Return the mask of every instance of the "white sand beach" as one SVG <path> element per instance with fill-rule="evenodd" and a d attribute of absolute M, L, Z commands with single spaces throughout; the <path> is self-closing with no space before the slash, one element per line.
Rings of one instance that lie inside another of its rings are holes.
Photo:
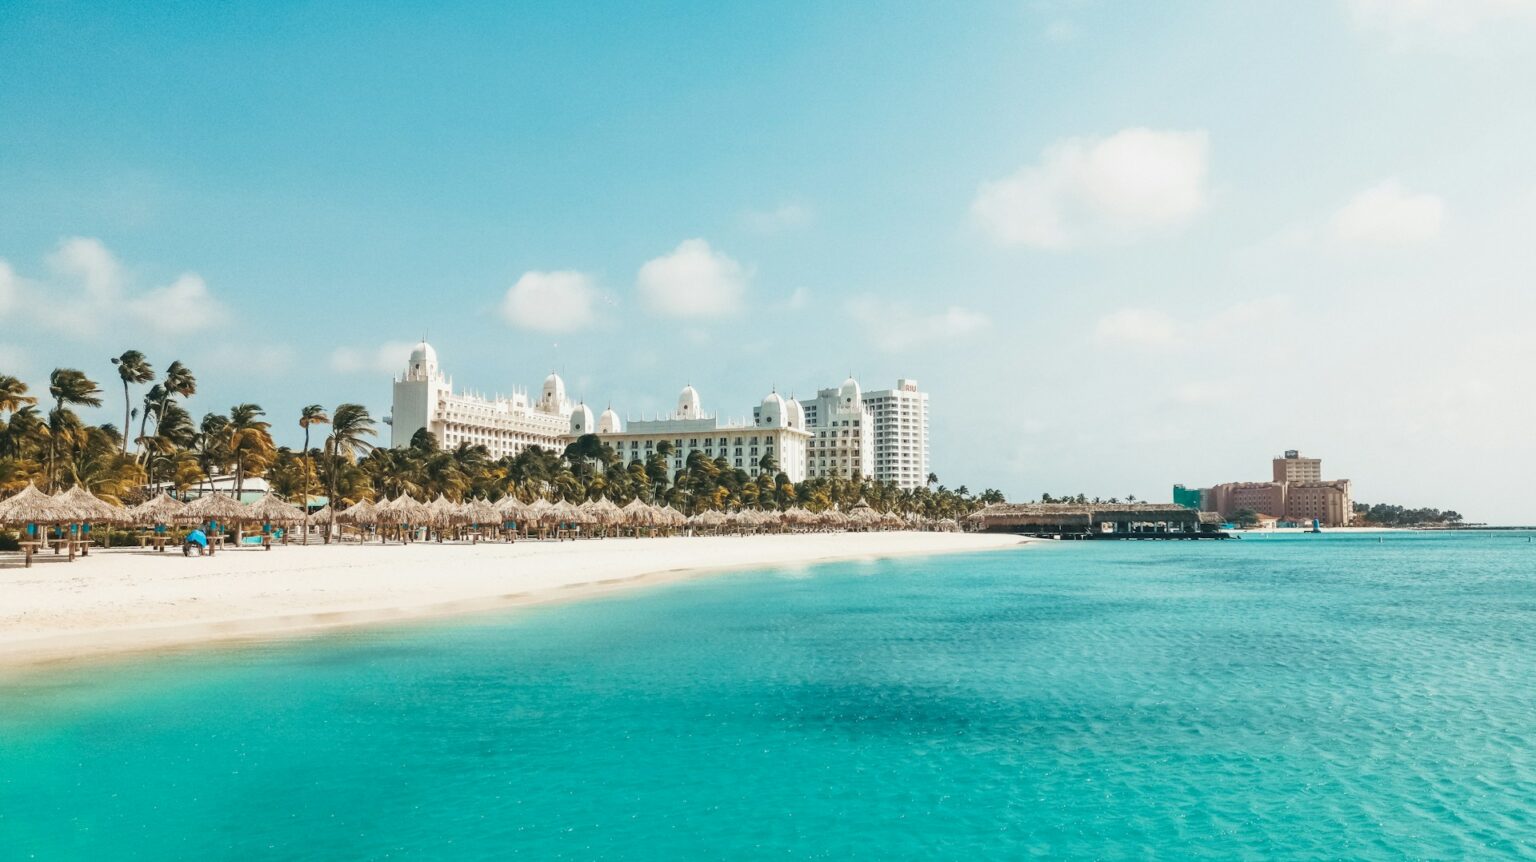
<path fill-rule="evenodd" d="M 129 549 L 98 551 L 72 564 L 41 555 L 30 569 L 8 555 L 0 565 L 0 668 L 17 669 L 61 661 L 209 642 L 262 638 L 581 598 L 733 569 L 805 564 L 832 560 L 977 551 L 1017 546 L 1021 538 L 1007 535 L 912 532 L 877 532 L 598 540 L 504 544 L 320 545 L 278 547 L 271 550 L 231 550 L 202 558 Z"/>

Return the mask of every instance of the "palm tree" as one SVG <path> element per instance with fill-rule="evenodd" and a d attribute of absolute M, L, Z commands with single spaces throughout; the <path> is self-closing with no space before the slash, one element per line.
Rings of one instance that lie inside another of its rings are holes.
<path fill-rule="evenodd" d="M 97 407 L 102 405 L 101 391 L 97 384 L 77 369 L 56 368 L 51 374 L 49 391 L 55 402 L 55 408 L 50 413 L 50 430 L 51 434 L 48 472 L 50 491 L 56 486 L 55 477 L 58 443 L 62 432 L 79 426 L 79 418 L 65 405 Z"/>
<path fill-rule="evenodd" d="M 313 469 L 310 463 L 310 429 L 313 424 L 329 424 L 331 420 L 323 405 L 313 404 L 302 408 L 299 424 L 304 432 L 304 442 L 303 449 L 306 466 L 305 476 L 307 477 L 312 474 Z M 304 505 L 307 509 L 310 490 L 306 481 L 306 486 L 303 490 L 305 497 Z"/>
<path fill-rule="evenodd" d="M 269 433 L 270 423 L 259 419 L 265 414 L 258 404 L 244 403 L 231 408 L 229 427 L 229 448 L 234 457 L 235 467 L 235 496 L 238 500 L 243 490 L 243 481 L 247 474 L 260 475 L 275 456 L 275 449 Z"/>
<path fill-rule="evenodd" d="M 120 452 L 126 454 L 126 450 L 132 413 L 129 385 L 149 383 L 155 379 L 155 374 L 142 351 L 129 349 L 119 356 L 111 359 L 112 364 L 116 365 L 123 386 L 125 405 L 125 418 Z"/>
<path fill-rule="evenodd" d="M 328 453 L 334 462 L 353 460 L 357 453 L 372 450 L 375 446 L 363 438 L 377 436 L 376 425 L 366 407 L 358 404 L 346 403 L 337 406 L 330 421 L 332 430 L 327 442 Z M 338 464 L 332 463 L 329 497 L 334 498 L 337 491 Z"/>
<path fill-rule="evenodd" d="M 14 376 L 0 374 L 0 411 L 13 413 L 24 406 L 36 404 L 37 398 L 27 395 L 28 389 L 26 384 Z"/>

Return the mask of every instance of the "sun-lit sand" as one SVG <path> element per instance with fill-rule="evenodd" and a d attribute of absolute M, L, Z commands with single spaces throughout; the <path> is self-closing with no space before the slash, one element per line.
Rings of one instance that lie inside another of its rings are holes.
<path fill-rule="evenodd" d="M 531 542 L 511 544 L 316 545 L 279 547 L 272 550 L 231 550 L 203 558 L 128 549 L 97 552 L 71 565 L 44 555 L 28 570 L 9 554 L 0 565 L 0 666 L 19 667 L 69 659 L 233 639 L 267 637 L 585 597 L 717 571 L 843 559 L 986 550 L 1018 545 L 1021 539 L 1007 535 L 891 532 Z"/>

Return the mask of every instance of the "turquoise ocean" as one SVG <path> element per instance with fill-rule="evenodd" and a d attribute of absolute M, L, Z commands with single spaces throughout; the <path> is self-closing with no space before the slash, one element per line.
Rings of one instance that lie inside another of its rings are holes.
<path fill-rule="evenodd" d="M 266 644 L 191 650 L 0 680 L 0 860 L 902 859 L 1536 859 L 1536 546 L 1521 532 L 1252 537 L 1230 542 L 1065 542 L 1004 551 L 725 574 L 591 601 Z"/>

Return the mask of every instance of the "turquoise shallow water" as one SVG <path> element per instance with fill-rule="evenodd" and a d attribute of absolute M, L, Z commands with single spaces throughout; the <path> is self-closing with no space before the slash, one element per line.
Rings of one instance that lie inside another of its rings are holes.
<path fill-rule="evenodd" d="M 0 684 L 0 859 L 340 859 L 1021 858 L 1532 858 L 1536 852 L 1536 546 L 1514 533 L 1267 538 L 1221 543 L 1061 543 L 1015 551 L 726 575 L 598 601 L 257 647 L 197 651 Z"/>

